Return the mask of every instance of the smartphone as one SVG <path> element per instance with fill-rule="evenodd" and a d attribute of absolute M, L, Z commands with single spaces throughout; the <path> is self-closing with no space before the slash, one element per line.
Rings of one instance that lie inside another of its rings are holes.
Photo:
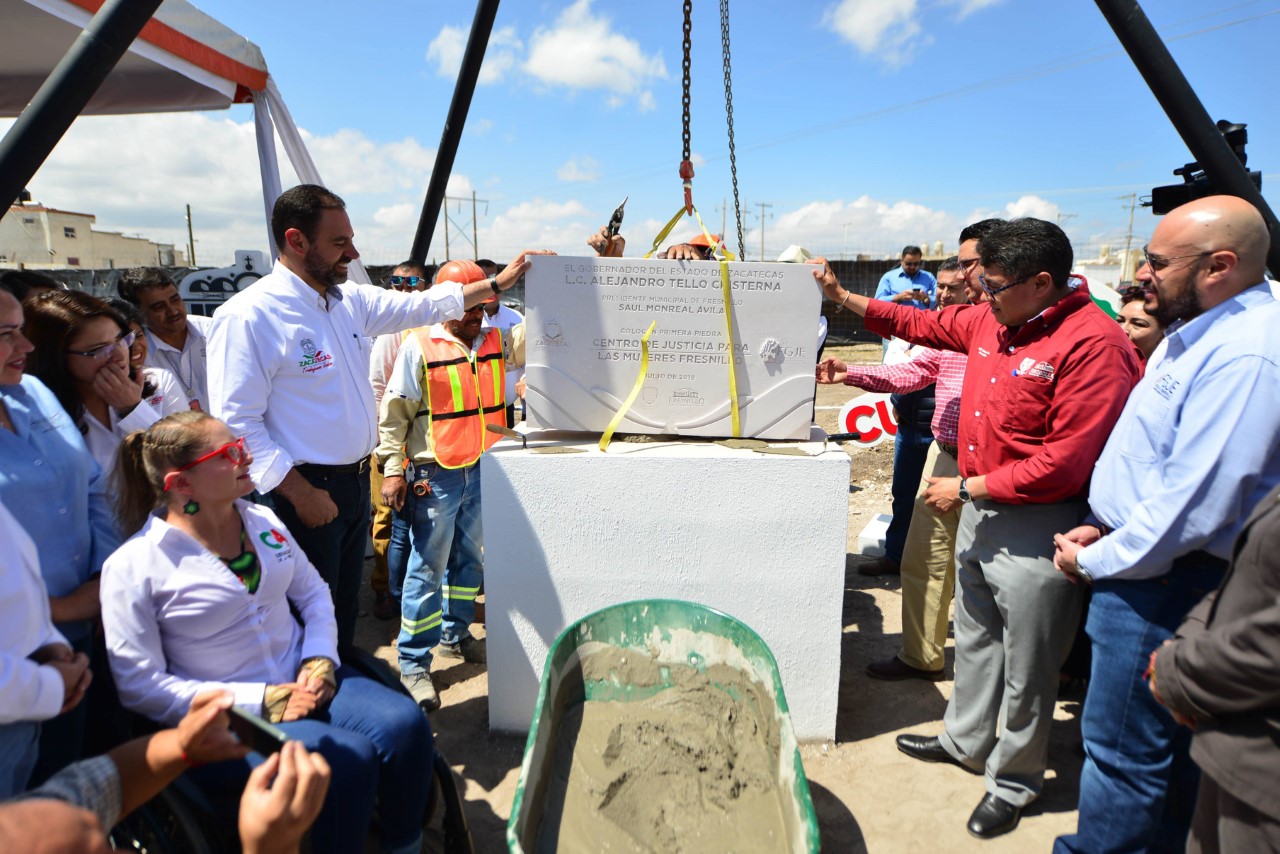
<path fill-rule="evenodd" d="M 260 717 L 237 706 L 232 706 L 228 711 L 231 729 L 242 743 L 250 747 L 253 751 L 266 755 L 279 751 L 289 738 L 283 731 Z"/>

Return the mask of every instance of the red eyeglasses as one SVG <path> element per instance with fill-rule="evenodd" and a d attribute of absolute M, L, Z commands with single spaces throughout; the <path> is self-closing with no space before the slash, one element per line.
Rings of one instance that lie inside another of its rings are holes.
<path fill-rule="evenodd" d="M 184 465 L 178 467 L 173 471 L 178 472 L 186 470 L 222 455 L 234 465 L 240 465 L 246 461 L 248 454 L 245 445 L 245 439 L 241 437 L 231 442 L 226 443 L 205 455 Z"/>

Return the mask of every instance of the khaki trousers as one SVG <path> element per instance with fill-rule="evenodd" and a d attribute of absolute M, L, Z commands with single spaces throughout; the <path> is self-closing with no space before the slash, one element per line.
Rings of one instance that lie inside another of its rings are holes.
<path fill-rule="evenodd" d="M 937 671 L 944 667 L 944 648 L 947 637 L 955 580 L 955 541 L 962 505 L 958 505 L 949 512 L 940 514 L 925 504 L 924 492 L 929 485 L 925 477 L 958 477 L 957 461 L 934 442 L 929 448 L 906 540 L 901 567 L 902 648 L 899 654 L 900 660 L 917 669 Z"/>
<path fill-rule="evenodd" d="M 392 512 L 391 508 L 384 505 L 381 495 L 383 475 L 375 455 L 371 457 L 370 476 L 370 489 L 373 514 L 371 533 L 374 550 L 374 564 L 370 580 L 370 587 L 376 592 L 389 592 L 389 574 L 387 554 L 391 538 Z"/>

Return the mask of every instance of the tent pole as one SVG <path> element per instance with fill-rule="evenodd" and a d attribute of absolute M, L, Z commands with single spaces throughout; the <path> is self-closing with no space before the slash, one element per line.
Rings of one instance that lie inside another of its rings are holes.
<path fill-rule="evenodd" d="M 0 198 L 5 201 L 0 217 L 4 216 L 94 94 L 159 6 L 162 0 L 106 0 L 28 104 L 0 143 Z"/>
<path fill-rule="evenodd" d="M 1094 0 L 1177 131 L 1218 192 L 1240 197 L 1254 205 L 1263 216 L 1273 237 L 1267 261 L 1273 274 L 1280 274 L 1280 222 L 1250 178 L 1248 171 L 1235 155 L 1136 0 Z"/>
<path fill-rule="evenodd" d="M 425 261 L 442 204 L 475 87 L 500 0 L 477 0 L 476 12 L 435 160 L 422 211 L 410 254 L 410 260 L 420 264 Z"/>

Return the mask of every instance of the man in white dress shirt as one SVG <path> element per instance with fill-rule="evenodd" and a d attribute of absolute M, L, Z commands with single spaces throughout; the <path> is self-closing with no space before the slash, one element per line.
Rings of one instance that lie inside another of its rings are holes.
<path fill-rule="evenodd" d="M 272 212 L 272 233 L 280 254 L 272 272 L 222 305 L 213 321 L 208 346 L 212 413 L 246 440 L 254 455 L 251 473 L 259 491 L 272 497 L 276 511 L 330 587 L 335 602 L 340 646 L 352 643 L 369 521 L 369 458 L 377 442 L 377 414 L 368 375 L 369 356 L 366 337 L 462 317 L 464 310 L 511 286 L 529 266 L 524 252 L 496 277 L 469 284 L 443 283 L 423 292 L 403 294 L 347 281 L 348 265 L 359 257 L 344 201 L 321 186 L 301 185 L 282 193 Z"/>
<path fill-rule="evenodd" d="M 123 273 L 117 288 L 121 297 L 139 309 L 145 321 L 147 340 L 146 366 L 162 368 L 175 374 L 191 407 L 207 412 L 209 405 L 207 354 L 207 335 L 212 319 L 196 315 L 189 315 L 184 301 L 175 283 L 164 269 L 156 267 L 135 267 Z"/>

